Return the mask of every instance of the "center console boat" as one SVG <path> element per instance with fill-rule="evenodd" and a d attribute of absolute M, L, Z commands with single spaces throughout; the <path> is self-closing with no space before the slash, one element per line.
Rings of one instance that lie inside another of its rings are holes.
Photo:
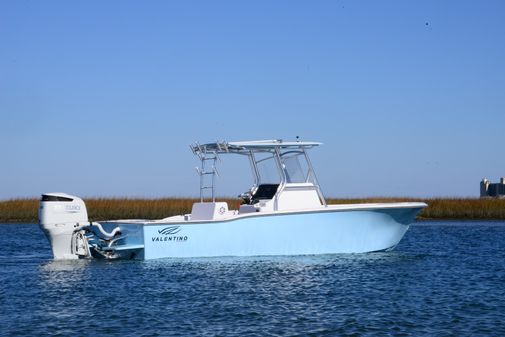
<path fill-rule="evenodd" d="M 399 243 L 417 214 L 428 205 L 417 202 L 327 205 L 307 152 L 322 144 L 315 142 L 262 140 L 257 141 L 223 142 L 191 145 L 191 149 L 201 162 L 197 170 L 200 177 L 200 201 L 193 205 L 191 213 L 173 216 L 158 220 L 114 220 L 89 223 L 85 204 L 80 198 L 62 193 L 47 193 L 42 195 L 39 212 L 39 224 L 49 239 L 55 259 L 103 258 L 150 259 L 173 257 L 254 256 L 265 255 L 294 255 L 373 252 L 391 250 Z M 249 161 L 253 175 L 254 182 L 250 190 L 240 195 L 241 205 L 236 210 L 230 210 L 228 203 L 215 201 L 215 191 L 216 165 L 222 155 L 240 155 Z"/>

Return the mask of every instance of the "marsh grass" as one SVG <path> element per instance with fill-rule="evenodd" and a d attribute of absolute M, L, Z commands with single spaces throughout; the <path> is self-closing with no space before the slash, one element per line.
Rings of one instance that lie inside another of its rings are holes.
<path fill-rule="evenodd" d="M 92 221 L 96 221 L 118 219 L 160 219 L 175 215 L 191 213 L 192 204 L 199 201 L 199 199 L 189 198 L 161 198 L 157 199 L 123 198 L 86 198 L 84 200 L 88 213 L 88 218 Z M 11 199 L 13 200 L 0 201 L 0 222 L 5 223 L 31 223 L 38 222 L 38 213 L 39 199 Z M 238 207 L 238 199 L 222 198 L 216 200 L 228 202 L 230 209 Z"/>
<path fill-rule="evenodd" d="M 6 223 L 15 222 L 19 222 L 32 223 L 38 221 L 38 205 L 39 201 L 36 199 L 11 199 L 13 200 L 0 201 L 0 222 Z"/>
<path fill-rule="evenodd" d="M 193 203 L 199 202 L 199 199 L 187 198 L 173 198 L 151 199 L 128 199 L 85 199 L 89 218 L 94 221 L 110 219 L 160 219 L 175 215 L 186 214 L 190 213 Z M 238 203 L 236 199 L 217 199 L 217 201 L 223 201 L 228 202 L 230 209 Z"/>
<path fill-rule="evenodd" d="M 461 219 L 484 220 L 505 220 L 505 199 L 445 198 L 420 199 L 408 198 L 378 198 L 344 199 L 331 198 L 327 200 L 329 204 L 369 203 L 386 202 L 415 201 L 425 201 L 429 206 L 422 211 L 419 216 L 420 219 Z M 174 215 L 191 213 L 192 204 L 199 199 L 187 198 L 132 199 L 128 198 L 89 198 L 84 200 L 87 207 L 89 219 L 95 221 L 111 219 L 160 219 Z M 5 223 L 17 222 L 34 223 L 38 221 L 38 207 L 39 201 L 35 199 L 15 199 L 11 200 L 0 201 L 0 222 Z M 234 198 L 221 198 L 217 201 L 227 201 L 230 209 L 237 209 L 239 201 Z"/>
<path fill-rule="evenodd" d="M 468 198 L 431 198 L 427 199 L 405 198 L 382 198 L 347 199 L 328 199 L 329 204 L 371 203 L 390 202 L 424 202 L 429 205 L 418 215 L 418 219 L 443 219 L 448 220 L 452 219 L 469 220 L 505 220 L 505 199 L 490 199 Z"/>
<path fill-rule="evenodd" d="M 482 219 L 491 220 L 505 220 L 505 199 L 429 199 L 425 201 L 430 205 L 420 214 L 420 218 L 433 219 L 467 219 L 478 220 Z"/>

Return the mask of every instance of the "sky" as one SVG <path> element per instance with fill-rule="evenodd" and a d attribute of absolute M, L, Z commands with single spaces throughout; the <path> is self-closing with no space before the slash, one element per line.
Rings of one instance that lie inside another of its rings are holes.
<path fill-rule="evenodd" d="M 325 145 L 311 151 L 311 158 L 326 197 L 410 196 L 415 197 L 478 197 L 480 180 L 485 177 L 495 182 L 505 174 L 504 138 L 505 124 L 505 1 L 125 1 L 5 1 L 0 1 L 0 199 L 38 197 L 41 193 L 58 191 L 85 197 L 159 197 L 198 196 L 200 183 L 194 168 L 199 164 L 187 146 L 196 141 L 272 139 L 320 141 Z M 253 184 L 247 160 L 224 155 L 218 168 L 217 195 L 236 196 Z"/>

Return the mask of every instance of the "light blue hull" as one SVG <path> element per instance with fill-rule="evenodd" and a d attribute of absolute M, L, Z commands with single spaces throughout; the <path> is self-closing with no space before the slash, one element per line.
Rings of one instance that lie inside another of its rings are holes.
<path fill-rule="evenodd" d="M 120 224 L 121 228 L 137 235 L 131 235 L 124 249 L 129 245 L 138 245 L 143 241 L 143 249 L 139 249 L 130 257 L 140 259 L 153 259 L 171 257 L 255 256 L 264 255 L 292 255 L 371 252 L 392 249 L 398 244 L 421 208 L 420 207 L 364 210 L 326 211 L 280 214 L 256 215 L 223 221 L 164 223 Z"/>

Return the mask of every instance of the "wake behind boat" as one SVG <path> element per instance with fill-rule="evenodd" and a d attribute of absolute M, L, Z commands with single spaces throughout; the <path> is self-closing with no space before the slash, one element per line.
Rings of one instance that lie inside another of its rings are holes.
<path fill-rule="evenodd" d="M 55 259 L 101 258 L 152 259 L 168 257 L 254 256 L 265 255 L 291 255 L 374 252 L 393 249 L 399 242 L 418 213 L 428 205 L 419 202 L 333 205 L 327 205 L 308 155 L 308 151 L 322 144 L 315 142 L 285 142 L 281 140 L 264 140 L 241 142 L 221 142 L 191 145 L 191 150 L 200 159 L 200 167 L 196 169 L 200 177 L 200 202 L 194 204 L 191 213 L 155 220 L 116 220 L 97 223 L 88 221 L 86 206 L 80 198 L 62 193 L 47 193 L 42 195 L 39 212 L 39 224 L 49 239 Z M 216 165 L 222 154 L 237 154 L 248 158 L 255 182 L 250 190 L 240 195 L 241 205 L 237 210 L 228 210 L 228 203 L 215 201 L 215 187 Z M 210 194 L 210 201 L 205 201 L 206 191 Z"/>

